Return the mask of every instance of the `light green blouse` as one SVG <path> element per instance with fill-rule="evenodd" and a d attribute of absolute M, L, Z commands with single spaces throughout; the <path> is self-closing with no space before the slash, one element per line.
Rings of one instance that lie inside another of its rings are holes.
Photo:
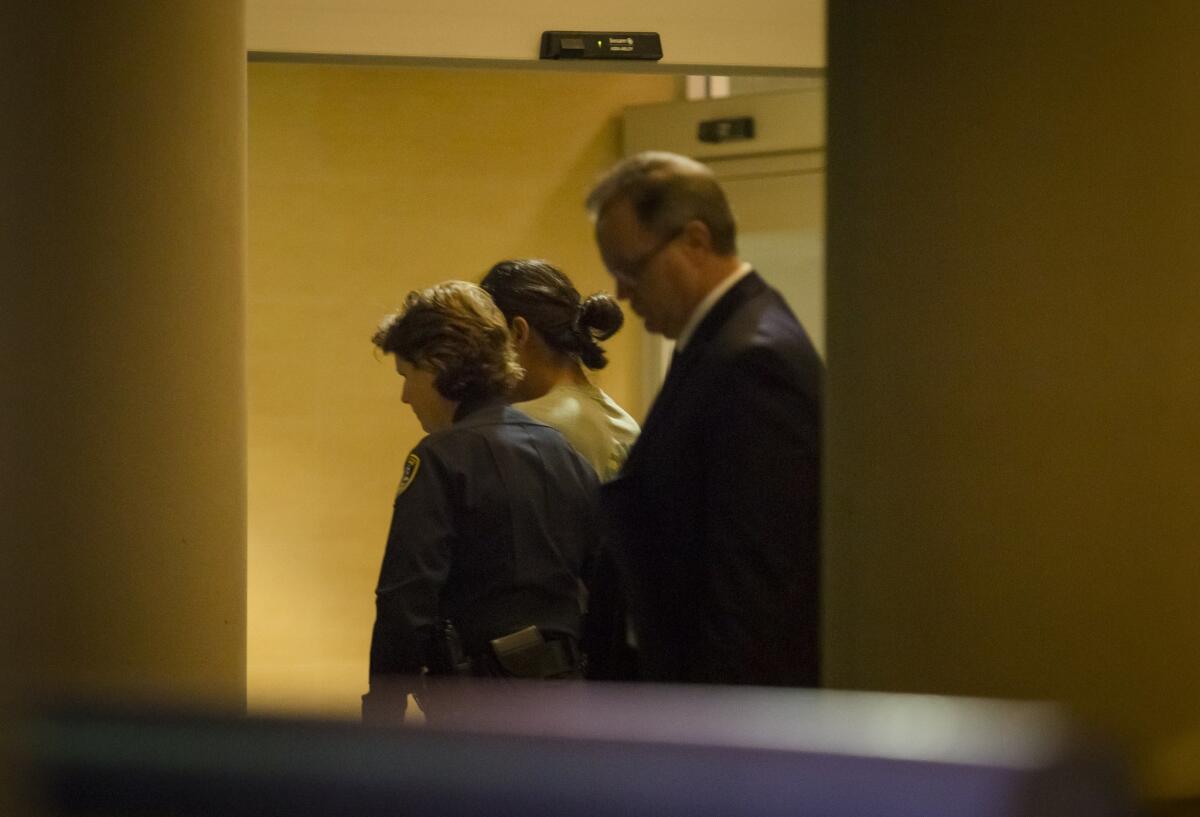
<path fill-rule="evenodd" d="M 640 430 L 635 420 L 599 388 L 590 383 L 582 386 L 571 385 L 557 386 L 545 395 L 534 400 L 517 403 L 515 407 L 536 419 L 558 430 L 594 468 L 602 483 L 616 476 Z"/>

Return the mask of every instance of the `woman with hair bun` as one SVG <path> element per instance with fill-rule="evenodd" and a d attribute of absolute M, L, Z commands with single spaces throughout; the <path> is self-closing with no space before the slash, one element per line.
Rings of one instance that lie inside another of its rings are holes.
<path fill-rule="evenodd" d="M 544 260 L 505 260 L 493 266 L 480 283 L 505 316 L 525 376 L 510 395 L 522 411 L 560 431 L 594 468 L 602 482 L 615 478 L 640 430 L 633 418 L 587 378 L 584 368 L 599 370 L 608 363 L 600 342 L 609 338 L 623 326 L 624 317 L 618 302 L 608 294 L 598 293 L 584 299 L 563 272 Z"/>
<path fill-rule="evenodd" d="M 623 325 L 624 315 L 614 297 L 600 293 L 584 299 L 563 272 L 544 260 L 506 260 L 494 265 L 480 283 L 506 319 L 524 376 L 509 394 L 521 411 L 558 430 L 594 469 L 601 482 L 609 481 L 618 474 L 640 430 L 633 418 L 589 380 L 583 368 L 600 369 L 608 363 L 599 342 L 609 338 Z M 589 677 L 600 680 L 637 680 L 636 646 L 612 559 L 602 552 L 586 578 L 584 642 Z"/>

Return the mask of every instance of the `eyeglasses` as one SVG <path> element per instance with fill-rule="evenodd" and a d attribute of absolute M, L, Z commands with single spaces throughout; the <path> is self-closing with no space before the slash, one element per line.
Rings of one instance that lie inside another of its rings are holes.
<path fill-rule="evenodd" d="M 632 261 L 619 265 L 609 265 L 608 270 L 614 277 L 627 284 L 634 284 L 641 278 L 646 268 L 665 248 L 682 234 L 684 228 L 679 228 L 658 242 L 655 246 L 648 250 Z"/>

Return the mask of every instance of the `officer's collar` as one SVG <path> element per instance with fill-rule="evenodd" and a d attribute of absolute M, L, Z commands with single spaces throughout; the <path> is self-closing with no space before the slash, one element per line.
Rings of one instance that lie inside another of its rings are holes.
<path fill-rule="evenodd" d="M 481 398 L 471 398 L 460 402 L 453 416 L 453 422 L 457 423 L 480 410 L 489 407 L 499 405 L 505 405 L 507 402 L 503 396 L 489 396 Z"/>

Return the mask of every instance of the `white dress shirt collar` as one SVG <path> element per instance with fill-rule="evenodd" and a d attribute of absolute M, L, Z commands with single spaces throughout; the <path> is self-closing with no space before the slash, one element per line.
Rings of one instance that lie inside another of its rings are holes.
<path fill-rule="evenodd" d="M 723 280 L 707 294 L 689 317 L 687 322 L 676 340 L 675 351 L 681 353 L 699 325 L 721 297 L 743 278 L 752 271 L 752 266 L 748 262 L 743 262 L 738 269 Z"/>

